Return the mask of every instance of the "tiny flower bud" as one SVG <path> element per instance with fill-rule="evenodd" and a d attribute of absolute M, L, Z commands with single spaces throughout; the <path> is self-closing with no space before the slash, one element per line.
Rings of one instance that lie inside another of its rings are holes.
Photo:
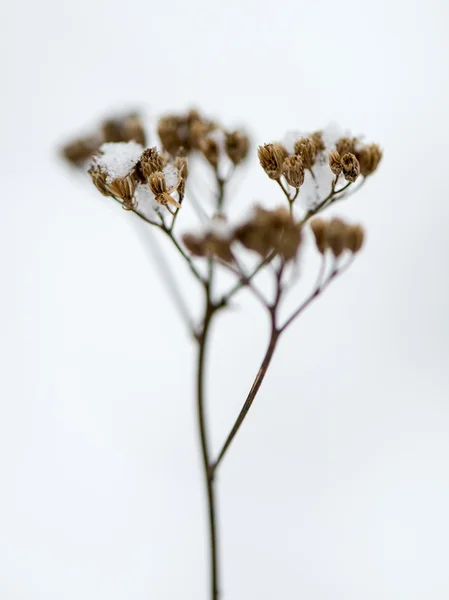
<path fill-rule="evenodd" d="M 327 236 L 327 223 L 323 219 L 317 218 L 310 222 L 312 223 L 310 225 L 313 233 L 318 251 L 323 255 L 328 247 Z"/>
<path fill-rule="evenodd" d="M 348 227 L 347 238 L 347 249 L 353 253 L 357 253 L 361 248 L 363 244 L 364 240 L 364 232 L 363 228 L 359 225 L 356 225 Z"/>
<path fill-rule="evenodd" d="M 263 146 L 259 146 L 258 153 L 259 160 L 262 167 L 271 179 L 278 180 L 282 173 L 282 166 L 288 155 L 287 151 L 281 144 L 275 143 L 270 143 Z"/>
<path fill-rule="evenodd" d="M 286 158 L 283 164 L 282 168 L 282 172 L 286 179 L 288 184 L 297 189 L 304 183 L 304 168 L 301 156 L 293 155 Z"/>
<path fill-rule="evenodd" d="M 356 181 L 360 173 L 360 166 L 358 161 L 355 155 L 350 153 L 345 153 L 341 159 L 343 174 L 346 180 L 352 182 Z"/>
<path fill-rule="evenodd" d="M 302 138 L 295 143 L 294 149 L 296 154 L 302 158 L 303 164 L 305 169 L 311 169 L 315 163 L 317 153 L 317 149 L 316 145 L 313 141 L 308 138 Z"/>
<path fill-rule="evenodd" d="M 364 146 L 356 153 L 360 164 L 360 170 L 361 174 L 365 177 L 372 174 L 377 168 L 382 158 L 382 152 L 378 145 L 374 144 Z"/>
<path fill-rule="evenodd" d="M 235 166 L 239 164 L 246 158 L 249 150 L 249 141 L 248 137 L 239 131 L 234 131 L 236 132 L 226 133 L 226 137 L 225 141 L 226 147 L 226 152 L 229 157 Z"/>

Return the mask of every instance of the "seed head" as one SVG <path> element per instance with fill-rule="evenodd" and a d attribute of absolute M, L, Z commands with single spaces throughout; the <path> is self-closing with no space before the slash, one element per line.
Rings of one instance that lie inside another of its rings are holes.
<path fill-rule="evenodd" d="M 144 146 L 146 145 L 146 136 L 145 131 L 140 117 L 137 113 L 132 113 L 125 117 L 124 118 L 122 124 L 122 133 L 124 141 L 134 141 Z"/>
<path fill-rule="evenodd" d="M 347 153 L 342 156 L 341 161 L 343 174 L 346 180 L 350 182 L 354 182 L 358 177 L 360 173 L 360 166 L 359 162 L 354 154 L 350 153 Z"/>
<path fill-rule="evenodd" d="M 153 173 L 162 171 L 163 167 L 163 161 L 156 148 L 156 147 L 145 149 L 140 159 L 140 169 L 145 179 L 149 179 L 149 178 Z"/>
<path fill-rule="evenodd" d="M 286 179 L 288 184 L 297 189 L 304 183 L 304 166 L 301 157 L 297 155 L 293 155 L 285 158 L 282 168 L 282 172 Z"/>
<path fill-rule="evenodd" d="M 329 165 L 332 172 L 336 175 L 340 175 L 343 169 L 342 160 L 341 162 L 341 157 L 338 151 L 331 151 L 329 155 Z"/>
<path fill-rule="evenodd" d="M 342 156 L 347 153 L 355 154 L 355 146 L 358 141 L 354 138 L 343 137 L 337 141 L 336 145 L 336 149 L 338 153 Z"/>
<path fill-rule="evenodd" d="M 302 138 L 296 142 L 294 148 L 295 154 L 301 157 L 305 169 L 311 169 L 315 163 L 316 158 L 317 154 L 317 148 L 316 143 L 312 140 L 308 138 Z"/>
<path fill-rule="evenodd" d="M 229 157 L 235 166 L 239 164 L 246 158 L 249 150 L 249 140 L 246 135 L 239 131 L 233 131 L 235 132 L 226 133 L 225 142 L 226 152 Z"/>
<path fill-rule="evenodd" d="M 364 240 L 364 230 L 360 225 L 348 226 L 347 237 L 347 248 L 350 252 L 355 253 L 359 252 L 363 244 Z"/>
<path fill-rule="evenodd" d="M 312 223 L 310 225 L 313 233 L 318 251 L 323 255 L 328 247 L 327 232 L 327 224 L 325 220 L 317 218 L 310 222 Z"/>
<path fill-rule="evenodd" d="M 94 184 L 103 196 L 112 196 L 109 190 L 106 182 L 107 174 L 101 170 L 98 166 L 92 166 L 88 172 Z"/>
<path fill-rule="evenodd" d="M 357 153 L 357 157 L 359 161 L 360 165 L 360 170 L 361 174 L 365 177 L 371 175 L 377 168 L 382 158 L 382 151 L 377 144 L 370 144 L 372 145 L 363 146 Z"/>
<path fill-rule="evenodd" d="M 202 257 L 206 256 L 207 252 L 206 251 L 204 240 L 201 238 L 187 232 L 182 238 L 184 244 L 191 254 L 195 256 Z"/>
<path fill-rule="evenodd" d="M 135 184 L 130 174 L 124 177 L 120 177 L 115 179 L 111 182 L 106 185 L 110 194 L 122 200 L 123 202 L 123 207 L 128 210 L 132 210 L 136 207 L 137 203 L 134 197 L 135 189 Z"/>
<path fill-rule="evenodd" d="M 270 178 L 274 180 L 278 180 L 282 173 L 282 166 L 288 155 L 287 151 L 280 143 L 270 143 L 258 147 L 258 155 L 260 163 L 262 167 Z"/>
<path fill-rule="evenodd" d="M 186 147 L 187 143 L 187 127 L 183 119 L 175 115 L 170 115 L 163 117 L 159 120 L 157 129 L 159 137 L 164 148 L 170 155 L 175 155 L 180 147 L 182 146 Z"/>
<path fill-rule="evenodd" d="M 80 138 L 69 143 L 62 147 L 62 154 L 65 159 L 76 166 L 82 166 L 92 155 L 98 148 L 99 144 L 97 139 L 93 137 L 88 138 Z"/>
<path fill-rule="evenodd" d="M 347 246 L 348 240 L 348 227 L 341 219 L 337 218 L 333 218 L 326 227 L 326 234 L 327 242 L 332 252 L 337 259 Z"/>
<path fill-rule="evenodd" d="M 159 171 L 150 175 L 148 179 L 148 184 L 151 190 L 155 197 L 156 201 L 165 206 L 169 204 L 174 206 L 179 209 L 182 205 L 178 202 L 170 195 L 176 188 L 172 189 L 167 189 L 164 173 Z"/>
<path fill-rule="evenodd" d="M 202 153 L 211 166 L 216 169 L 218 166 L 220 156 L 219 152 L 219 148 L 217 143 L 215 139 L 208 137 L 201 139 L 200 145 L 200 149 Z"/>
<path fill-rule="evenodd" d="M 188 174 L 188 161 L 187 157 L 183 156 L 177 156 L 174 161 L 173 166 L 178 170 L 179 176 L 179 182 L 177 190 L 181 199 L 184 197 L 185 191 L 186 182 Z"/>

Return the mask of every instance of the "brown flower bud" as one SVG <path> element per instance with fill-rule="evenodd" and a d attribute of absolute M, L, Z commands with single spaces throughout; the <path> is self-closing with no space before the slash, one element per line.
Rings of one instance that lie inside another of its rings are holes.
<path fill-rule="evenodd" d="M 297 155 L 293 155 L 286 158 L 283 164 L 282 168 L 282 172 L 286 179 L 288 184 L 297 189 L 304 183 L 304 166 L 301 157 Z"/>
<path fill-rule="evenodd" d="M 207 255 L 204 240 L 192 234 L 187 233 L 181 238 L 184 244 L 192 255 L 202 257 Z"/>
<path fill-rule="evenodd" d="M 377 144 L 370 144 L 372 145 L 363 146 L 356 154 L 360 164 L 360 170 L 361 174 L 365 177 L 372 174 L 377 168 L 382 158 L 382 151 Z"/>
<path fill-rule="evenodd" d="M 310 225 L 313 233 L 318 251 L 323 255 L 328 247 L 327 232 L 327 223 L 323 219 L 317 218 L 310 222 L 312 223 Z"/>
<path fill-rule="evenodd" d="M 239 131 L 233 131 L 235 132 L 226 133 L 225 143 L 226 145 L 226 152 L 229 157 L 235 166 L 239 164 L 246 158 L 249 150 L 249 140 L 247 136 Z"/>
<path fill-rule="evenodd" d="M 311 139 L 307 138 L 302 138 L 295 143 L 294 149 L 296 154 L 302 158 L 303 164 L 305 169 L 311 169 L 315 163 L 317 153 L 317 149 L 316 144 Z"/>
<path fill-rule="evenodd" d="M 342 160 L 341 162 L 341 157 L 338 151 L 331 151 L 329 155 L 329 165 L 332 172 L 336 175 L 340 175 L 343 169 Z"/>
<path fill-rule="evenodd" d="M 360 225 L 348 226 L 347 237 L 347 249 L 353 253 L 357 253 L 361 248 L 363 244 L 364 240 L 364 230 Z"/>
<path fill-rule="evenodd" d="M 347 153 L 355 154 L 355 147 L 357 140 L 354 138 L 343 137 L 337 141 L 336 145 L 336 149 L 338 153 L 342 156 Z"/>
<path fill-rule="evenodd" d="M 202 153 L 211 166 L 216 169 L 218 165 L 219 161 L 219 148 L 217 142 L 213 138 L 207 137 L 201 140 L 200 145 L 200 149 Z"/>
<path fill-rule="evenodd" d="M 348 227 L 341 219 L 337 218 L 333 218 L 329 223 L 326 228 L 326 235 L 328 244 L 332 252 L 337 259 L 347 246 L 348 238 Z"/>
<path fill-rule="evenodd" d="M 162 171 L 163 167 L 163 161 L 156 148 L 156 147 L 145 149 L 140 159 L 140 169 L 145 179 L 149 179 L 149 178 L 153 173 Z"/>
<path fill-rule="evenodd" d="M 259 160 L 262 167 L 271 179 L 278 180 L 282 173 L 282 166 L 288 154 L 285 148 L 280 143 L 270 143 L 263 146 L 259 146 L 258 153 Z"/>
<path fill-rule="evenodd" d="M 135 185 L 134 181 L 130 175 L 126 175 L 125 177 L 120 177 L 115 179 L 111 182 L 107 184 L 107 187 L 111 195 L 112 195 L 122 200 L 124 208 L 131 210 L 135 208 L 136 204 L 134 196 L 135 190 Z"/>
<path fill-rule="evenodd" d="M 343 174 L 346 180 L 352 182 L 356 181 L 360 173 L 360 167 L 359 162 L 354 154 L 347 153 L 342 156 L 341 161 L 342 166 Z"/>
<path fill-rule="evenodd" d="M 102 171 L 98 166 L 92 166 L 88 172 L 94 184 L 103 196 L 112 196 L 108 188 L 106 180 L 108 175 Z"/>

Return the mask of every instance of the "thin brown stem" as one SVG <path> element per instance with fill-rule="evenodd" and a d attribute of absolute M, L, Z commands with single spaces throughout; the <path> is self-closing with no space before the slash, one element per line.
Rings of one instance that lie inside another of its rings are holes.
<path fill-rule="evenodd" d="M 210 464 L 210 460 L 209 443 L 207 433 L 207 424 L 205 410 L 205 360 L 207 349 L 207 342 L 214 310 L 210 297 L 210 288 L 208 285 L 206 293 L 206 308 L 202 331 L 198 337 L 199 349 L 197 367 L 197 413 L 201 445 L 201 449 L 204 477 L 206 484 L 208 515 L 209 543 L 210 551 L 210 600 L 218 600 L 219 595 L 218 586 L 219 575 L 218 572 L 218 548 L 216 514 L 216 501 L 213 480 L 213 474 Z"/>
<path fill-rule="evenodd" d="M 274 354 L 279 336 L 279 334 L 273 322 L 268 346 L 260 367 L 242 408 L 213 466 L 213 471 L 214 473 L 222 461 L 227 451 L 235 437 L 251 407 L 264 379 Z"/>

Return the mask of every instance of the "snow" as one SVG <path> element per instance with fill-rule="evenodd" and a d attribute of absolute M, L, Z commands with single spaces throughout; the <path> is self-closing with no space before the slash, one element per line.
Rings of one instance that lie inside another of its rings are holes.
<path fill-rule="evenodd" d="M 146 218 L 151 220 L 156 216 L 156 212 L 160 212 L 162 207 L 155 199 L 154 195 L 151 191 L 148 184 L 143 184 L 139 183 L 136 187 L 135 192 L 135 197 L 137 204 L 136 212 L 140 214 Z"/>
<path fill-rule="evenodd" d="M 93 158 L 94 164 L 98 166 L 107 173 L 107 181 L 110 182 L 116 178 L 123 177 L 130 173 L 140 158 L 144 149 L 142 146 L 134 141 L 128 142 L 120 142 L 116 143 L 112 142 L 102 144 L 97 155 Z"/>
<path fill-rule="evenodd" d="M 163 171 L 165 178 L 166 184 L 168 189 L 177 186 L 179 177 L 179 172 L 177 168 L 176 168 L 172 165 L 169 164 L 164 167 Z"/>

